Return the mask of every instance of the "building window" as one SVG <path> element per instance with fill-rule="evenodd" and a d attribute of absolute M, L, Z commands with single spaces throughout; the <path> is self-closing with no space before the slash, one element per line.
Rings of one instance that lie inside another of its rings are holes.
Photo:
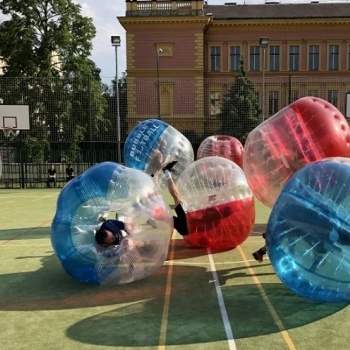
<path fill-rule="evenodd" d="M 276 114 L 279 110 L 279 92 L 277 91 L 270 91 L 269 94 L 269 114 L 270 116 Z"/>
<path fill-rule="evenodd" d="M 251 46 L 250 49 L 250 71 L 259 71 L 260 69 L 260 46 Z"/>
<path fill-rule="evenodd" d="M 338 95 L 338 91 L 336 90 L 328 90 L 328 102 L 337 107 Z"/>
<path fill-rule="evenodd" d="M 329 70 L 338 70 L 339 68 L 339 45 L 330 45 L 329 48 Z"/>
<path fill-rule="evenodd" d="M 319 46 L 317 45 L 310 45 L 309 48 L 309 70 L 319 70 Z"/>
<path fill-rule="evenodd" d="M 240 67 L 240 47 L 238 46 L 231 46 L 230 49 L 230 70 L 233 71 L 238 71 Z"/>
<path fill-rule="evenodd" d="M 299 69 L 299 46 L 295 45 L 291 45 L 290 47 L 289 45 L 289 70 L 292 71 L 298 71 Z"/>
<path fill-rule="evenodd" d="M 221 47 L 219 46 L 213 46 L 210 48 L 211 56 L 211 71 L 220 71 L 221 69 Z"/>
<path fill-rule="evenodd" d="M 219 92 L 211 92 L 210 95 L 210 115 L 212 116 L 216 116 L 220 114 L 221 112 L 221 93 Z"/>
<path fill-rule="evenodd" d="M 163 117 L 168 117 L 173 115 L 173 97 L 174 93 L 173 89 L 173 85 L 168 83 L 160 83 L 160 102 L 161 100 L 160 109 L 160 115 Z"/>
<path fill-rule="evenodd" d="M 278 46 L 270 46 L 269 49 L 270 63 L 269 65 L 270 71 L 279 71 L 279 65 L 280 51 L 280 47 Z"/>
<path fill-rule="evenodd" d="M 319 90 L 308 90 L 308 96 L 318 97 L 319 96 L 318 91 Z"/>

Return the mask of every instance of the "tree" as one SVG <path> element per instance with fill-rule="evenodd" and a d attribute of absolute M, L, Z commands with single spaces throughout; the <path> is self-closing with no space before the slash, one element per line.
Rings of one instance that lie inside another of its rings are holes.
<path fill-rule="evenodd" d="M 41 143 L 45 149 L 47 140 L 51 144 L 55 142 L 65 142 L 67 150 L 62 151 L 67 158 L 67 153 L 74 157 L 77 153 L 79 142 L 88 138 L 104 124 L 103 114 L 105 106 L 105 101 L 102 95 L 102 85 L 99 75 L 99 71 L 94 62 L 88 58 L 91 54 L 92 40 L 97 33 L 91 18 L 83 17 L 80 13 L 82 7 L 71 0 L 1 0 L 0 9 L 9 19 L 0 24 L 0 49 L 5 64 L 4 75 L 1 79 L 2 85 L 6 85 L 6 89 L 1 89 L 0 96 L 4 104 L 28 104 L 30 108 L 31 122 L 31 130 L 27 134 L 31 144 L 31 149 L 37 150 Z"/>
<path fill-rule="evenodd" d="M 253 83 L 247 78 L 243 65 L 243 61 L 241 61 L 239 73 L 235 78 L 235 80 L 228 92 L 222 106 L 220 117 L 222 124 L 220 131 L 222 134 L 231 135 L 235 137 L 244 143 L 244 142 L 250 131 L 260 124 L 262 116 L 261 115 L 261 110 L 259 106 L 259 97 L 257 92 L 254 87 Z"/>
<path fill-rule="evenodd" d="M 118 104 L 116 96 L 116 79 L 112 79 L 112 86 L 105 85 L 103 95 L 107 102 L 107 108 L 105 114 L 106 118 L 109 120 L 111 127 L 106 129 L 108 132 L 106 136 L 106 140 L 115 142 L 117 133 L 117 124 Z M 121 141 L 124 142 L 127 136 L 127 86 L 127 78 L 125 72 L 122 77 L 118 79 L 119 103 L 119 110 L 121 133 Z"/>
<path fill-rule="evenodd" d="M 80 13 L 81 7 L 70 0 L 28 0 L 24 1 L 12 0 L 1 0 L 0 9 L 5 15 L 9 15 L 10 19 L 3 22 L 0 27 L 0 45 L 3 58 L 5 62 L 4 76 L 30 77 L 35 76 L 68 76 L 72 73 L 81 72 L 88 74 L 92 72 L 92 64 L 89 58 L 92 48 L 92 40 L 96 34 L 96 30 L 93 24 L 92 18 L 83 17 Z"/>

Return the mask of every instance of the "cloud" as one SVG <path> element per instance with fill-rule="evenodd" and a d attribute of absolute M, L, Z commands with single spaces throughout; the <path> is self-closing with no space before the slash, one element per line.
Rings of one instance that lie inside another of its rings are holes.
<path fill-rule="evenodd" d="M 87 3 L 85 1 L 83 2 L 78 1 L 81 7 L 81 14 L 86 17 L 88 17 L 95 18 L 97 15 L 96 11 Z"/>
<path fill-rule="evenodd" d="M 1 12 L 0 13 L 0 22 L 1 24 L 4 20 L 5 21 L 11 17 L 7 15 L 6 15 Z"/>

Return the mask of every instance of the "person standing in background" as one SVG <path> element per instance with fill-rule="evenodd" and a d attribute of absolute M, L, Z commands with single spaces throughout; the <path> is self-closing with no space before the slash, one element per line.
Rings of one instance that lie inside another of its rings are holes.
<path fill-rule="evenodd" d="M 68 165 L 66 169 L 66 182 L 68 182 L 75 177 L 75 173 L 73 168 L 72 168 L 71 164 L 68 164 Z"/>
<path fill-rule="evenodd" d="M 56 169 L 55 169 L 53 164 L 51 162 L 50 168 L 48 169 L 47 186 L 49 189 L 51 186 L 51 182 L 55 183 L 54 184 L 54 187 L 58 186 L 57 185 Z"/>

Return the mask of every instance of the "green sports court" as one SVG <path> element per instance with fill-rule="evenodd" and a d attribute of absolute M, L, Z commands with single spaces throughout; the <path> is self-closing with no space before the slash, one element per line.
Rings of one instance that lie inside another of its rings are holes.
<path fill-rule="evenodd" d="M 50 226 L 55 213 L 59 189 L 0 190 L 1 221 L 0 242 L 1 263 L 0 270 L 0 338 L 1 348 L 6 350 L 41 349 L 176 349 L 187 350 L 198 349 L 277 350 L 348 349 L 350 340 L 349 330 L 350 308 L 346 303 L 320 303 L 300 298 L 288 290 L 279 280 L 267 258 L 261 265 L 250 254 L 263 244 L 261 234 L 265 229 L 270 210 L 256 200 L 256 222 L 254 230 L 245 242 L 234 250 L 216 253 L 203 249 L 188 247 L 182 237 L 174 233 L 165 263 L 155 274 L 133 283 L 116 286 L 104 286 L 86 285 L 76 281 L 66 274 L 54 253 L 50 241 Z"/>

